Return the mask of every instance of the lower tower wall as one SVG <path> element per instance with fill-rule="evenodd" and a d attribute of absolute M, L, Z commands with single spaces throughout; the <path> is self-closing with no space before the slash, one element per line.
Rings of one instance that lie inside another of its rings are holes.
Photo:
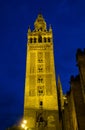
<path fill-rule="evenodd" d="M 32 129 L 33 130 L 62 130 L 60 129 L 59 120 L 59 112 L 56 110 L 50 110 L 36 109 L 25 109 L 25 111 L 26 115 L 24 115 L 24 119 L 27 120 L 27 127 Z"/>

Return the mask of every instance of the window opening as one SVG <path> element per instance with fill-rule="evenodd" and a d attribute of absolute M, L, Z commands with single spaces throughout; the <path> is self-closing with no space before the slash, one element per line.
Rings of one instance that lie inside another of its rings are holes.
<path fill-rule="evenodd" d="M 34 43 L 36 43 L 36 38 L 34 38 Z"/>
<path fill-rule="evenodd" d="M 43 96 L 44 94 L 44 86 L 38 86 L 38 94 L 39 96 Z"/>
<path fill-rule="evenodd" d="M 44 36 L 44 42 L 46 42 L 46 38 Z"/>
<path fill-rule="evenodd" d="M 40 34 L 38 37 L 38 42 L 41 43 L 42 42 L 42 38 Z"/>
<path fill-rule="evenodd" d="M 40 106 L 44 105 L 43 104 L 42 100 L 41 102 L 40 100 Z"/>
<path fill-rule="evenodd" d="M 43 72 L 43 67 L 44 66 L 40 65 L 38 67 L 38 72 Z"/>
<path fill-rule="evenodd" d="M 38 83 L 42 83 L 43 82 L 43 78 L 39 77 L 38 79 Z"/>
<path fill-rule="evenodd" d="M 48 38 L 48 42 L 50 42 L 50 38 Z"/>
<path fill-rule="evenodd" d="M 30 38 L 30 43 L 32 43 L 32 38 Z"/>

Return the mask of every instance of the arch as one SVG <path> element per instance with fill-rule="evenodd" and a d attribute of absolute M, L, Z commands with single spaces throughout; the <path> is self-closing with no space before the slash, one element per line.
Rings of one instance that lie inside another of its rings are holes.
<path fill-rule="evenodd" d="M 36 38 L 34 38 L 34 43 L 36 43 Z"/>
<path fill-rule="evenodd" d="M 39 120 L 40 122 L 44 122 L 44 120 L 42 116 L 41 116 Z"/>
<path fill-rule="evenodd" d="M 41 43 L 42 41 L 42 36 L 40 34 L 38 37 L 38 42 Z"/>
<path fill-rule="evenodd" d="M 32 38 L 30 38 L 30 43 L 32 43 Z"/>
<path fill-rule="evenodd" d="M 50 42 L 51 41 L 49 36 L 48 38 L 48 42 Z"/>
<path fill-rule="evenodd" d="M 46 42 L 46 37 L 44 37 L 44 42 Z"/>

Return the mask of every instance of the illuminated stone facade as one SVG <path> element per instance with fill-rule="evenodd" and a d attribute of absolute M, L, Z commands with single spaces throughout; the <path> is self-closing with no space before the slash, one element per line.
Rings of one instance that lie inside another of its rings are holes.
<path fill-rule="evenodd" d="M 30 28 L 28 30 L 27 52 L 26 69 L 25 89 L 24 108 L 24 119 L 26 119 L 28 123 L 27 126 L 29 128 L 33 128 L 37 130 L 51 130 L 51 129 L 55 130 L 59 129 L 58 105 L 57 91 L 55 74 L 54 61 L 53 42 L 53 37 L 51 25 L 47 31 L 47 28 L 46 23 L 42 15 L 40 14 L 39 14 L 34 24 L 34 29 L 32 32 Z"/>

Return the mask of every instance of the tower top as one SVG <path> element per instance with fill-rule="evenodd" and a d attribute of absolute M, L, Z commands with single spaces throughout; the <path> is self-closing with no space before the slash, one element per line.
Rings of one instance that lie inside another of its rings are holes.
<path fill-rule="evenodd" d="M 38 30 L 45 31 L 47 30 L 46 23 L 42 15 L 43 14 L 38 14 L 37 18 L 34 23 L 35 31 L 40 31 Z"/>
<path fill-rule="evenodd" d="M 39 14 L 38 15 L 34 23 L 34 28 L 32 31 L 29 26 L 27 36 L 28 38 L 28 43 L 53 43 L 53 41 L 52 28 L 50 24 L 49 29 L 47 29 L 47 26 L 45 21 L 41 13 Z"/>

